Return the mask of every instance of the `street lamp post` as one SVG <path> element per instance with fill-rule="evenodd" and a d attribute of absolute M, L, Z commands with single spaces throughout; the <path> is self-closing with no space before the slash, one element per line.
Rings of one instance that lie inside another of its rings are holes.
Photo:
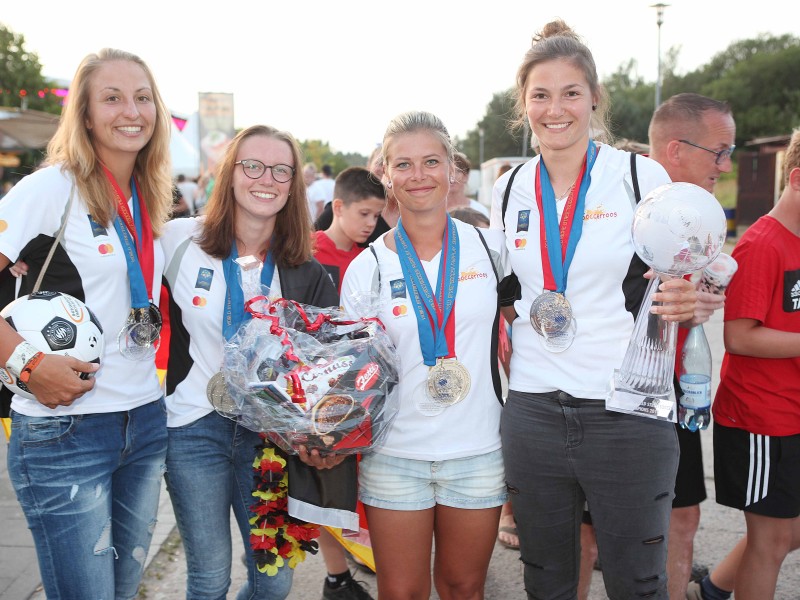
<path fill-rule="evenodd" d="M 485 130 L 481 126 L 478 131 L 479 135 L 479 165 L 482 165 L 484 161 L 484 150 Z"/>
<path fill-rule="evenodd" d="M 657 109 L 661 103 L 661 88 L 662 84 L 661 63 L 661 26 L 663 23 L 663 19 L 664 9 L 670 5 L 662 3 L 651 5 L 651 8 L 655 8 L 657 12 L 657 17 L 658 35 L 657 39 L 658 47 L 657 79 L 656 83 L 655 100 L 655 108 Z"/>

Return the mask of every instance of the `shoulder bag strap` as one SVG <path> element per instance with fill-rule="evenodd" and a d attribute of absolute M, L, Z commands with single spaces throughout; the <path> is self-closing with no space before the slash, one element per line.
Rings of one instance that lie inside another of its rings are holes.
<path fill-rule="evenodd" d="M 33 288 L 32 291 L 33 294 L 39 290 L 47 269 L 58 246 L 63 238 L 66 227 L 69 217 L 71 207 L 73 203 L 75 188 L 75 184 L 73 183 L 63 217 L 61 225 L 58 231 L 54 242 L 48 254 Z"/>
<path fill-rule="evenodd" d="M 503 200 L 502 206 L 501 221 L 503 225 L 503 230 L 505 230 L 505 216 L 509 200 L 511 190 L 514 179 L 517 173 L 525 163 L 521 163 L 513 170 L 508 182 L 504 195 Z"/>

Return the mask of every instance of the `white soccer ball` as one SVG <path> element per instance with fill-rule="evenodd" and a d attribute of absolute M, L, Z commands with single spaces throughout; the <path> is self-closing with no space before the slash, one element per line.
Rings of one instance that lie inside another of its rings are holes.
<path fill-rule="evenodd" d="M 71 356 L 86 362 L 99 363 L 104 350 L 103 329 L 96 317 L 84 303 L 70 295 L 59 292 L 40 291 L 17 299 L 5 307 L 0 314 L 25 340 L 44 353 Z M 6 368 L 0 368 L 0 379 L 5 386 L 15 393 L 26 398 L 35 399 L 26 385 L 15 377 Z M 82 374 L 81 378 L 89 378 L 89 374 Z"/>

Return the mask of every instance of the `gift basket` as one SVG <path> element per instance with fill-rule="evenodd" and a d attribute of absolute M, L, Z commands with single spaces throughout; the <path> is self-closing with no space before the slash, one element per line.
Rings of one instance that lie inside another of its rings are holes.
<path fill-rule="evenodd" d="M 339 308 L 320 309 L 281 298 L 271 300 L 259 295 L 246 302 L 246 309 L 252 316 L 225 345 L 223 373 L 228 400 L 215 405 L 220 412 L 236 419 L 247 428 L 266 434 L 271 441 L 287 452 L 295 454 L 299 445 L 324 453 L 349 454 L 367 452 L 381 443 L 397 411 L 396 387 L 398 379 L 396 349 L 378 319 L 348 320 Z"/>

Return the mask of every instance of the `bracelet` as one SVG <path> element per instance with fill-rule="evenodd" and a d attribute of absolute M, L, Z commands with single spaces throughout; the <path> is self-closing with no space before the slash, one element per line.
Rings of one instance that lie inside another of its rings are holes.
<path fill-rule="evenodd" d="M 41 362 L 46 355 L 40 351 L 35 354 L 31 358 L 25 365 L 20 374 L 18 378 L 22 383 L 28 383 L 31 375 L 33 371 Z"/>
<path fill-rule="evenodd" d="M 21 341 L 16 347 L 7 360 L 6 365 L 6 369 L 10 372 L 13 377 L 18 378 L 27 364 L 39 351 L 36 347 L 26 341 Z"/>

